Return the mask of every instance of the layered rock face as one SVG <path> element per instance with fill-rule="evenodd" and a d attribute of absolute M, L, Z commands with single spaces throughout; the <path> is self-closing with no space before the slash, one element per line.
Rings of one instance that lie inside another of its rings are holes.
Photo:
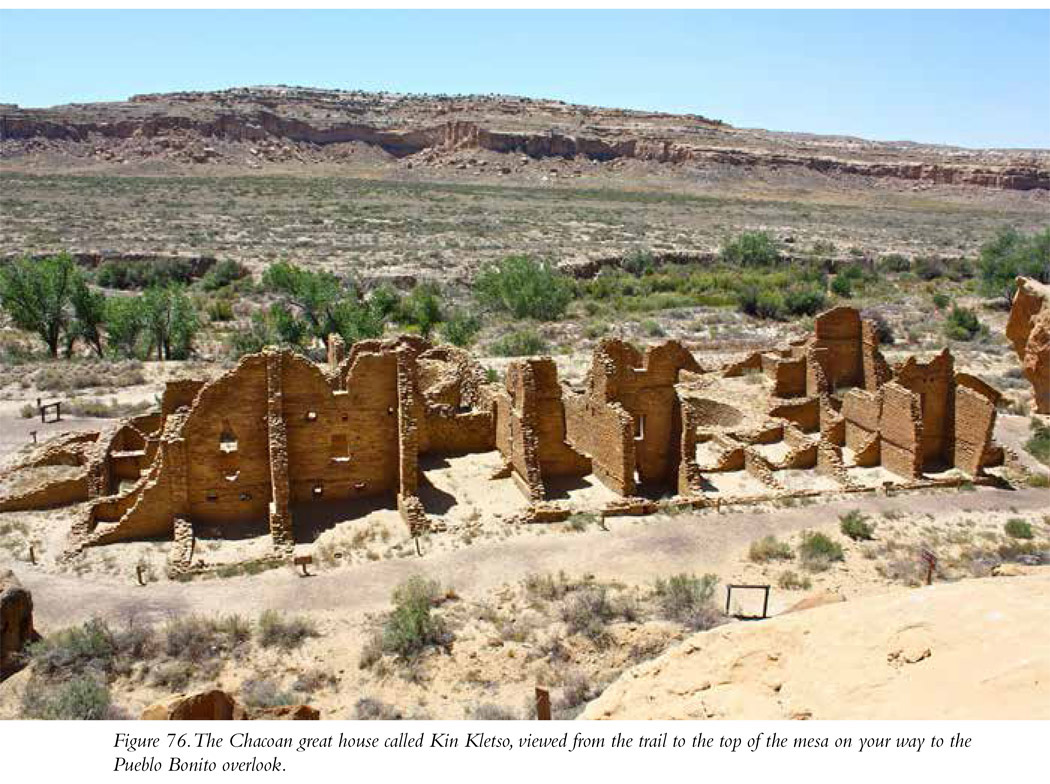
<path fill-rule="evenodd" d="M 1021 362 L 1025 375 L 1033 386 L 1037 413 L 1050 414 L 1050 287 L 1031 279 L 1022 277 L 1017 279 L 1017 291 L 1014 297 L 1006 330 L 1006 334 Z"/>
<path fill-rule="evenodd" d="M 0 680 L 8 677 L 20 668 L 19 652 L 30 642 L 37 638 L 33 626 L 33 605 L 31 593 L 24 588 L 11 570 L 0 570 Z"/>
<path fill-rule="evenodd" d="M 59 142 L 74 155 L 106 155 L 106 145 L 121 140 L 135 140 L 134 156 L 165 158 L 191 165 L 265 159 L 269 143 L 290 144 L 291 159 L 302 160 L 300 153 L 356 144 L 367 145 L 397 159 L 418 156 L 420 163 L 441 151 L 471 149 L 541 158 L 574 158 L 601 162 L 626 159 L 699 167 L 795 169 L 837 175 L 1025 191 L 1050 189 L 1050 156 L 1041 151 L 976 150 L 742 129 L 700 116 L 622 110 L 508 96 L 429 96 L 281 87 L 253 87 L 214 92 L 157 94 L 132 97 L 128 102 L 78 104 L 33 110 L 8 104 L 0 108 L 0 139 L 4 140 L 4 158 L 12 158 L 37 146 Z M 234 144 L 237 149 L 223 150 L 217 141 Z"/>

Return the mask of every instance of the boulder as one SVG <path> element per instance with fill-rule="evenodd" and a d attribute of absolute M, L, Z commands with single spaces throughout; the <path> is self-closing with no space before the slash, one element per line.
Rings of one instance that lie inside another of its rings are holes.
<path fill-rule="evenodd" d="M 1037 413 L 1050 414 L 1050 286 L 1019 276 L 1006 330 L 1006 334 L 1019 358 L 1025 375 L 1033 387 Z"/>
<path fill-rule="evenodd" d="M 232 696 L 221 690 L 216 689 L 189 695 L 179 694 L 146 708 L 141 715 L 141 720 L 317 720 L 321 717 L 318 710 L 307 705 L 291 705 L 252 709 L 247 709 L 238 704 Z"/>
<path fill-rule="evenodd" d="M 26 644 L 38 638 L 33 627 L 33 605 L 31 593 L 23 587 L 11 570 L 0 570 L 0 681 L 6 678 L 21 668 L 20 653 Z"/>
<path fill-rule="evenodd" d="M 189 695 L 179 694 L 145 709 L 140 718 L 144 720 L 224 720 L 245 719 L 245 712 L 228 693 L 220 690 L 212 690 Z"/>

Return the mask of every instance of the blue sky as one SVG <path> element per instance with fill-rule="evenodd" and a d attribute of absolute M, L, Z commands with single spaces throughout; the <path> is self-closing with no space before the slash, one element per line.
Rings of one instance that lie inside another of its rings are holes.
<path fill-rule="evenodd" d="M 35 107 L 78 101 L 119 100 L 136 93 L 276 83 L 403 92 L 506 93 L 617 107 L 700 113 L 738 126 L 977 146 L 1050 147 L 1050 11 L 886 11 L 852 12 L 796 11 L 576 11 L 389 11 L 0 11 L 0 100 Z"/>

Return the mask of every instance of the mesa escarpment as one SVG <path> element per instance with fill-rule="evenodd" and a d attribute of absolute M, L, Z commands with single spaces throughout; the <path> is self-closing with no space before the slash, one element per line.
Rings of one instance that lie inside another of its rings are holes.
<path fill-rule="evenodd" d="M 976 150 L 740 129 L 700 116 L 611 109 L 505 96 L 414 96 L 284 87 L 252 87 L 213 92 L 141 95 L 124 102 L 81 104 L 34 109 L 5 105 L 0 110 L 0 135 L 4 159 L 10 166 L 28 155 L 53 150 L 83 159 L 131 163 L 158 159 L 184 165 L 222 164 L 257 168 L 277 160 L 299 164 L 348 162 L 359 144 L 388 157 L 391 167 L 428 167 L 450 152 L 474 150 L 539 159 L 551 158 L 598 162 L 634 160 L 698 170 L 723 169 L 749 174 L 753 169 L 806 171 L 824 175 L 1024 191 L 1050 190 L 1050 156 L 1044 151 Z M 510 167 L 496 167 L 508 175 Z"/>

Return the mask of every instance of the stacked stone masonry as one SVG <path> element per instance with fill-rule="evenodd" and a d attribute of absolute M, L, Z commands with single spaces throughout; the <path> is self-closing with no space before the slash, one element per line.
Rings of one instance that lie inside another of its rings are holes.
<path fill-rule="evenodd" d="M 619 497 L 604 513 L 656 509 L 655 499 L 676 497 L 687 506 L 750 500 L 739 492 L 716 489 L 718 475 L 741 471 L 767 493 L 788 493 L 782 472 L 811 472 L 840 490 L 857 489 L 850 470 L 880 467 L 906 484 L 932 481 L 944 471 L 973 478 L 1003 459 L 1003 450 L 991 441 L 999 393 L 976 377 L 957 372 L 947 350 L 925 363 L 911 358 L 891 368 L 880 352 L 876 329 L 851 308 L 836 308 L 817 317 L 812 337 L 718 368 L 704 369 L 681 343 L 671 340 L 642 352 L 621 340 L 603 339 L 580 388 L 562 384 L 552 358 L 530 358 L 512 362 L 502 383 L 486 383 L 481 366 L 465 351 L 412 337 L 358 342 L 348 348 L 332 338 L 325 366 L 273 347 L 243 358 L 236 367 L 211 382 L 177 381 L 167 387 L 159 411 L 127 420 L 104 432 L 63 436 L 42 446 L 10 474 L 45 466 L 68 466 L 69 476 L 19 484 L 22 489 L 0 496 L 0 511 L 86 502 L 85 511 L 72 528 L 71 555 L 88 545 L 156 537 L 175 540 L 170 567 L 175 572 L 190 568 L 194 530 L 270 536 L 276 557 L 289 557 L 297 541 L 309 541 L 300 523 L 321 509 L 353 511 L 356 499 L 388 496 L 414 536 L 432 527 L 419 493 L 422 457 L 499 451 L 503 466 L 492 478 L 512 477 L 528 505 L 522 521 L 563 520 L 568 511 L 551 501 L 555 484 L 591 475 Z"/>

